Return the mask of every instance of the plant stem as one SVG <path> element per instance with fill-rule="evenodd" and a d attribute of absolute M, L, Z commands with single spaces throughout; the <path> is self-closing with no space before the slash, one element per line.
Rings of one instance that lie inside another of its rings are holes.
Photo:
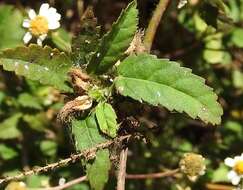
<path fill-rule="evenodd" d="M 125 149 L 121 151 L 120 155 L 120 159 L 119 168 L 117 180 L 117 190 L 125 190 L 125 184 L 126 170 L 127 156 L 128 152 L 128 148 L 125 148 Z"/>
<path fill-rule="evenodd" d="M 43 167 L 36 167 L 31 170 L 23 172 L 15 176 L 9 176 L 2 179 L 0 179 L 0 184 L 14 180 L 17 181 L 27 176 L 37 174 L 43 172 L 45 172 L 56 169 L 57 168 L 65 166 L 71 163 L 73 163 L 77 161 L 82 157 L 85 155 L 96 152 L 97 150 L 106 148 L 115 143 L 117 143 L 117 141 L 125 141 L 123 140 L 128 139 L 132 136 L 130 135 L 124 135 L 126 136 L 121 136 L 116 139 L 112 140 L 99 144 L 98 145 L 94 147 L 83 151 L 77 154 L 73 155 L 72 155 L 68 158 L 64 159 L 54 163 L 49 164 Z"/>
<path fill-rule="evenodd" d="M 54 187 L 47 188 L 41 189 L 37 189 L 40 190 L 62 190 L 68 188 L 72 186 L 80 183 L 87 180 L 87 177 L 86 176 L 82 176 L 78 178 L 68 182 L 62 185 Z"/>
<path fill-rule="evenodd" d="M 164 172 L 157 173 L 141 174 L 127 174 L 126 177 L 128 179 L 147 179 L 160 178 L 172 176 L 179 172 L 179 169 L 175 169 L 173 170 L 172 170 Z"/>
<path fill-rule="evenodd" d="M 160 23 L 162 17 L 170 1 L 171 0 L 160 0 L 160 1 L 156 8 L 150 21 L 147 29 L 145 33 L 144 42 L 145 47 L 148 52 L 150 52 L 154 39 L 157 29 Z"/>

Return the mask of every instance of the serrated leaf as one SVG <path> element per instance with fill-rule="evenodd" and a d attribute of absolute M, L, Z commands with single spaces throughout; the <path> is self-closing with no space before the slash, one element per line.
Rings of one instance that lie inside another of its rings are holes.
<path fill-rule="evenodd" d="M 160 105 L 166 107 L 169 111 L 175 110 L 179 112 L 184 112 L 194 119 L 198 117 L 206 123 L 219 124 L 221 121 L 222 109 L 220 105 L 217 101 L 217 96 L 210 87 L 206 86 L 204 79 L 196 75 L 192 74 L 190 69 L 182 67 L 177 63 L 164 59 L 159 59 L 154 56 L 146 54 L 142 54 L 137 56 L 131 56 L 124 60 L 118 67 L 119 76 L 115 80 L 115 85 L 119 93 L 125 96 L 129 96 L 138 101 L 144 101 L 153 105 Z"/>
<path fill-rule="evenodd" d="M 100 143 L 102 143 L 106 141 L 106 138 L 101 135 L 98 128 L 98 124 L 95 118 L 95 116 L 93 113 L 92 115 L 88 117 L 84 120 L 74 120 L 73 119 L 71 129 L 72 127 L 72 133 L 74 137 L 76 149 L 79 151 L 82 151 L 95 146 Z"/>
<path fill-rule="evenodd" d="M 100 150 L 96 153 L 96 157 L 94 162 L 92 165 L 88 165 L 87 170 L 87 176 L 90 183 L 92 189 L 97 190 L 103 190 L 105 185 L 107 182 L 109 178 L 109 171 L 111 167 L 111 165 L 109 157 L 109 152 L 106 148 L 105 150 Z"/>
<path fill-rule="evenodd" d="M 106 103 L 100 103 L 96 108 L 96 112 L 95 110 L 97 120 L 99 125 L 100 130 L 104 133 L 113 138 L 116 137 L 119 125 L 118 127 L 118 125 L 116 120 L 117 118 L 116 114 L 114 110 L 110 104 Z"/>
<path fill-rule="evenodd" d="M 29 79 L 38 81 L 44 84 L 53 86 L 60 90 L 70 92 L 71 88 L 66 84 L 68 78 L 67 73 L 69 69 L 72 65 L 70 58 L 63 53 L 60 52 L 56 49 L 52 49 L 47 46 L 43 48 L 37 45 L 31 45 L 28 47 L 18 47 L 14 49 L 9 49 L 3 52 L 0 58 L 0 65 L 3 65 L 4 70 L 10 71 L 14 71 L 18 75 L 24 76 Z"/>
<path fill-rule="evenodd" d="M 13 8 L 15 7 L 8 5 L 1 5 L 0 8 L 0 34 L 1 38 L 0 45 L 0 49 L 10 48 L 14 48 L 19 45 L 23 44 L 23 38 L 25 31 L 22 27 L 23 16 L 19 10 Z"/>
<path fill-rule="evenodd" d="M 21 136 L 21 132 L 17 127 L 18 122 L 22 115 L 21 113 L 18 113 L 6 119 L 1 123 L 0 124 L 0 139 L 6 140 L 7 139 L 12 139 L 17 138 Z"/>
<path fill-rule="evenodd" d="M 88 72 L 92 72 L 100 74 L 105 72 L 110 68 L 119 60 L 123 57 L 124 53 L 124 52 L 129 46 L 135 34 L 137 29 L 138 19 L 138 11 L 136 8 L 137 4 L 135 0 L 133 2 L 129 4 L 127 8 L 122 12 L 116 23 L 114 23 L 110 32 L 108 33 L 103 37 L 101 42 L 96 53 L 92 56 L 91 60 L 88 66 Z"/>
<path fill-rule="evenodd" d="M 42 107 L 38 99 L 38 98 L 35 97 L 27 93 L 23 93 L 19 95 L 17 100 L 19 104 L 23 107 L 27 108 L 31 108 L 39 110 L 43 109 L 42 108 Z"/>

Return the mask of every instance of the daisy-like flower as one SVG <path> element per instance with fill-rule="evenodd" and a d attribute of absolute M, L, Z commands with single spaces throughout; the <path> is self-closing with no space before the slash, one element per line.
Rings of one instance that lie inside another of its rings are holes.
<path fill-rule="evenodd" d="M 228 174 L 227 176 L 230 181 L 231 179 L 232 184 L 234 185 L 238 185 L 240 182 L 242 178 L 243 180 L 243 154 L 242 152 L 241 156 L 236 156 L 233 158 L 229 158 L 231 157 L 226 158 L 224 162 L 225 164 L 226 165 L 232 168 L 232 169 Z"/>
<path fill-rule="evenodd" d="M 47 36 L 49 30 L 54 30 L 60 27 L 60 23 L 61 15 L 57 12 L 55 8 L 49 6 L 49 4 L 45 3 L 41 5 L 38 16 L 36 13 L 33 9 L 30 9 L 28 13 L 29 19 L 25 19 L 23 22 L 23 27 L 28 28 L 28 32 L 24 36 L 23 40 L 25 44 L 29 43 L 33 36 L 38 39 L 37 40 L 37 44 L 41 46 L 43 41 Z"/>

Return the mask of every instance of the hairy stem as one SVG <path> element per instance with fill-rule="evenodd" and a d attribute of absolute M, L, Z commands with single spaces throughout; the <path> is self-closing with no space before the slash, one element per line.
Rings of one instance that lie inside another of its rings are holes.
<path fill-rule="evenodd" d="M 56 169 L 57 168 L 65 166 L 71 163 L 73 163 L 77 161 L 82 157 L 85 155 L 93 153 L 100 149 L 106 148 L 113 144 L 119 142 L 117 141 L 122 141 L 131 137 L 131 135 L 126 135 L 124 136 L 119 137 L 116 139 L 112 140 L 99 144 L 96 146 L 87 150 L 86 150 L 74 155 L 72 155 L 68 158 L 64 159 L 54 163 L 49 164 L 43 167 L 36 167 L 31 170 L 23 172 L 15 176 L 11 176 L 0 179 L 0 184 L 13 180 L 19 180 L 27 176 L 37 174 L 43 172 L 45 172 Z"/>
<path fill-rule="evenodd" d="M 125 184 L 126 170 L 127 156 L 128 152 L 128 148 L 126 148 L 122 150 L 120 154 L 120 159 L 119 168 L 117 180 L 117 190 L 125 190 Z"/>
<path fill-rule="evenodd" d="M 162 17 L 170 1 L 171 0 L 160 0 L 160 1 L 155 10 L 150 21 L 147 29 L 145 33 L 144 42 L 145 47 L 148 52 L 150 52 L 154 39 L 157 29 L 160 23 Z"/>

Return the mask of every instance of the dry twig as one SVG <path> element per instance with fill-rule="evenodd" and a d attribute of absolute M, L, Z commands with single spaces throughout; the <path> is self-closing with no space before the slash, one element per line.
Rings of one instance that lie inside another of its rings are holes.
<path fill-rule="evenodd" d="M 125 190 L 125 184 L 126 170 L 127 156 L 128 152 L 128 148 L 126 148 L 122 150 L 120 154 L 120 158 L 119 169 L 117 179 L 117 190 Z"/>

